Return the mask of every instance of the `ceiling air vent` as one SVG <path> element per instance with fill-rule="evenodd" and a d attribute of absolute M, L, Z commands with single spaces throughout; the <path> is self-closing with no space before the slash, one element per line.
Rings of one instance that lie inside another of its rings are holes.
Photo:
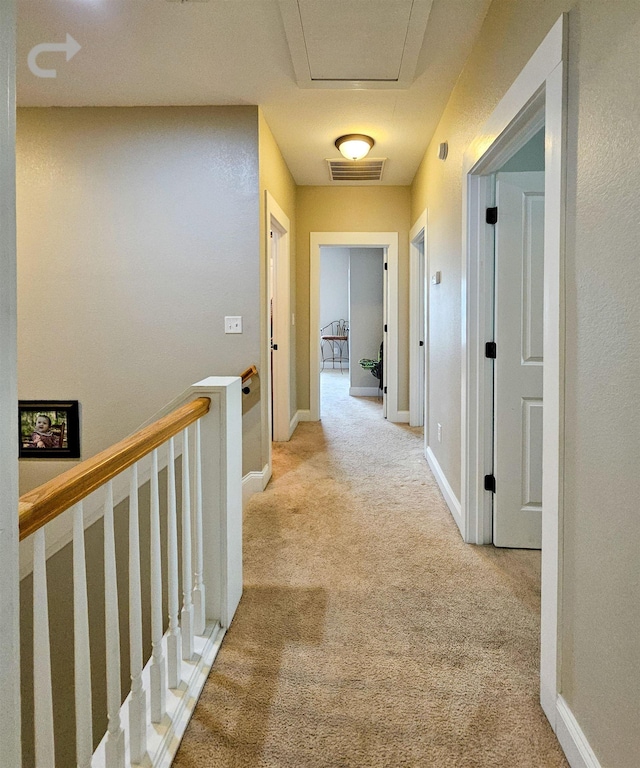
<path fill-rule="evenodd" d="M 381 180 L 385 162 L 385 159 L 369 159 L 354 161 L 335 159 L 328 159 L 327 162 L 329 167 L 330 177 L 332 181 L 366 182 L 375 182 Z"/>

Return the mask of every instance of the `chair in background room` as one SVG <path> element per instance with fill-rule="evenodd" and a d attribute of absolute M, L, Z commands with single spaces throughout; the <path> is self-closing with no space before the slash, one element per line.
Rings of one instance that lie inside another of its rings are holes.
<path fill-rule="evenodd" d="M 336 362 L 340 364 L 341 372 L 343 368 L 343 363 L 347 363 L 348 368 L 349 356 L 349 347 L 348 343 L 349 325 L 347 321 L 341 319 L 332 322 L 324 326 L 320 329 L 321 339 L 321 349 L 322 369 L 324 370 L 325 362 L 331 362 L 334 369 Z"/>

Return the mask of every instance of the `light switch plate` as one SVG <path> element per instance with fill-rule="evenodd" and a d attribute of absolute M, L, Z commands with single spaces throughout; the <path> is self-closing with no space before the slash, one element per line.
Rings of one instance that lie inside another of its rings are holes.
<path fill-rule="evenodd" d="M 242 316 L 225 316 L 225 333 L 227 334 L 242 333 Z"/>

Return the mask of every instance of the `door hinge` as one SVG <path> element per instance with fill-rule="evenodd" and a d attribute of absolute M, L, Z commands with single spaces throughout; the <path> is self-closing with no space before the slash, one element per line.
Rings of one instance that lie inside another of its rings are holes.
<path fill-rule="evenodd" d="M 495 494 L 496 490 L 496 483 L 495 478 L 493 474 L 488 474 L 490 475 L 485 475 L 484 480 L 484 487 L 485 491 L 489 491 Z"/>
<path fill-rule="evenodd" d="M 498 207 L 488 207 L 486 210 L 486 223 L 493 225 L 497 224 L 498 220 Z"/>
<path fill-rule="evenodd" d="M 278 350 L 278 346 L 277 343 L 272 343 L 271 348 L 272 350 L 276 351 Z"/>
<path fill-rule="evenodd" d="M 388 332 L 388 328 L 387 324 L 384 324 L 384 332 Z"/>
<path fill-rule="evenodd" d="M 386 261 L 384 264 L 384 270 L 388 270 L 388 264 Z"/>
<path fill-rule="evenodd" d="M 270 231 L 270 238 L 273 238 L 273 231 Z"/>
<path fill-rule="evenodd" d="M 420 340 L 419 342 L 419 346 L 422 347 L 424 346 L 424 341 Z"/>
<path fill-rule="evenodd" d="M 485 357 L 491 359 L 495 359 L 497 354 L 496 342 L 492 341 L 488 341 L 490 342 L 486 342 L 485 349 Z"/>
<path fill-rule="evenodd" d="M 383 394 L 387 394 L 387 386 L 384 386 L 383 392 L 385 393 Z"/>

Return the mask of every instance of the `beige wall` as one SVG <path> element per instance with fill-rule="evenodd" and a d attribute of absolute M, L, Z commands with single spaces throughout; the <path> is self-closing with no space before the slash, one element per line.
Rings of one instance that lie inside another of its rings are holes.
<path fill-rule="evenodd" d="M 290 234 L 291 304 L 291 311 L 295 313 L 296 289 L 296 185 L 261 110 L 259 110 L 259 174 L 260 196 L 260 262 L 262 337 L 263 341 L 261 363 L 261 370 L 267 371 L 267 354 L 269 354 L 268 331 L 266 320 L 266 269 L 267 265 L 266 244 L 267 228 L 266 215 L 265 192 L 269 192 L 290 220 L 291 230 Z M 291 390 L 290 417 L 293 417 L 297 409 L 295 352 L 297 326 L 292 325 L 290 354 Z M 263 425 L 262 430 L 263 449 L 263 467 L 268 458 L 269 428 L 267 418 L 268 411 L 267 394 L 267 387 L 263 386 L 262 393 Z"/>
<path fill-rule="evenodd" d="M 237 374 L 260 357 L 258 186 L 258 116 L 256 107 L 149 108 L 24 109 L 19 112 L 17 136 L 18 186 L 19 396 L 24 399 L 79 399 L 82 411 L 82 455 L 84 459 L 127 435 L 192 384 L 205 376 Z M 64 462 L 21 461 L 21 492 L 69 468 Z M 244 471 L 261 469 L 260 420 L 244 420 Z M 243 315 L 243 335 L 224 335 L 224 315 Z"/>
<path fill-rule="evenodd" d="M 640 753 L 640 641 L 640 578 L 637 465 L 640 448 L 638 333 L 640 326 L 640 274 L 637 251 L 640 229 L 637 211 L 639 160 L 636 131 L 640 118 L 637 78 L 640 64 L 640 4 L 635 0 L 547 0 L 494 0 L 477 43 L 458 82 L 412 186 L 412 221 L 428 206 L 430 271 L 442 270 L 442 283 L 431 303 L 430 422 L 445 425 L 444 443 L 430 442 L 456 494 L 460 492 L 460 301 L 462 153 L 560 14 L 570 9 L 567 187 L 566 322 L 565 502 L 561 658 L 562 692 L 603 767 L 634 768 Z M 448 140 L 450 153 L 445 163 L 436 158 L 437 144 Z"/>
<path fill-rule="evenodd" d="M 309 315 L 310 233 L 334 231 L 346 232 L 397 231 L 399 238 L 399 396 L 398 406 L 400 410 L 408 410 L 408 301 L 409 253 L 408 243 L 410 223 L 410 187 L 372 186 L 350 187 L 302 186 L 298 188 L 297 205 L 297 352 L 298 408 L 309 409 Z"/>

